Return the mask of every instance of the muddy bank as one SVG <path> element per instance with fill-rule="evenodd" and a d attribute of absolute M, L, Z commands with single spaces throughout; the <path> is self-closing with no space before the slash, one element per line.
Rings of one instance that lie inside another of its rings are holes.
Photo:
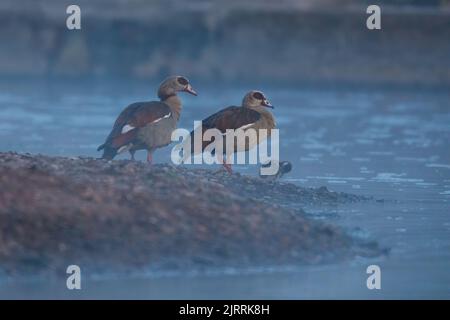
<path fill-rule="evenodd" d="M 356 255 L 373 256 L 382 253 L 376 243 L 356 243 L 339 228 L 308 219 L 301 210 L 289 209 L 281 206 L 286 200 L 286 194 L 302 203 L 323 202 L 358 201 L 359 197 L 331 192 L 325 189 L 304 189 L 292 185 L 236 175 L 231 177 L 206 170 L 199 170 L 161 165 L 149 166 L 145 163 L 125 161 L 106 161 L 89 158 L 61 158 L 36 155 L 21 155 L 13 153 L 0 153 L 0 264 L 2 271 L 9 275 L 45 273 L 63 275 L 68 264 L 79 264 L 87 273 L 122 272 L 139 270 L 170 271 L 228 267 L 275 266 L 318 263 L 348 259 Z"/>

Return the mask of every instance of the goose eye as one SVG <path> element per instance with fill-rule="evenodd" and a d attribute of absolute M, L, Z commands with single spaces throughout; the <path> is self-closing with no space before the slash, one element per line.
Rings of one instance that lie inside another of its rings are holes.
<path fill-rule="evenodd" d="M 255 92 L 253 95 L 254 98 L 258 100 L 264 100 L 264 98 L 263 94 L 259 92 Z"/>
<path fill-rule="evenodd" d="M 182 77 L 178 77 L 177 80 L 179 84 L 184 85 L 182 86 L 188 85 L 188 80 L 186 78 Z"/>

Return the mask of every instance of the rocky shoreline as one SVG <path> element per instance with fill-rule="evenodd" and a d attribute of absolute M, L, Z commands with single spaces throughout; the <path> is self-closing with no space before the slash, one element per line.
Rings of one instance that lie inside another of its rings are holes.
<path fill-rule="evenodd" d="M 8 276 L 39 274 L 65 275 L 65 268 L 71 264 L 77 264 L 89 273 L 110 272 L 126 272 L 138 270 L 175 271 L 206 270 L 210 268 L 299 265 L 339 261 L 359 255 L 370 257 L 382 254 L 383 250 L 374 242 L 361 243 L 353 239 L 340 228 L 310 219 L 300 207 L 309 204 L 333 204 L 366 200 L 358 196 L 332 192 L 323 187 L 318 189 L 302 188 L 292 184 L 235 174 L 231 176 L 211 170 L 186 168 L 162 164 L 151 166 L 143 162 L 119 161 L 107 161 L 90 158 L 67 158 L 0 152 L 0 269 Z M 290 202 L 297 203 L 297 207 L 285 205 Z"/>

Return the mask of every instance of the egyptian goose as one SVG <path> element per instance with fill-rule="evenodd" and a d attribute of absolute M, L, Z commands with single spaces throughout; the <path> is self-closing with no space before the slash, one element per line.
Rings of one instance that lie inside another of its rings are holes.
<path fill-rule="evenodd" d="M 225 160 L 223 160 L 223 155 L 217 155 L 222 164 L 228 173 L 232 173 L 231 165 L 226 160 L 236 152 L 247 151 L 251 149 L 256 145 L 260 143 L 265 139 L 270 136 L 271 131 L 276 125 L 275 120 L 272 114 L 267 108 L 274 108 L 265 96 L 261 91 L 250 91 L 244 97 L 241 106 L 231 106 L 221 110 L 214 114 L 208 117 L 202 121 L 202 134 L 209 129 L 218 129 L 224 136 L 223 152 L 225 156 Z M 250 128 L 255 129 L 257 137 L 254 141 L 247 140 L 242 146 L 235 140 L 234 150 L 226 150 L 226 129 L 242 129 L 244 132 Z M 203 152 L 208 145 L 212 143 L 211 141 L 203 141 L 201 150 L 196 150 L 194 144 L 194 130 L 191 134 L 191 154 L 197 154 Z M 267 134 L 263 136 L 259 129 L 267 129 Z M 194 129 L 199 131 L 199 128 Z"/>
<path fill-rule="evenodd" d="M 150 164 L 152 161 L 152 154 L 156 149 L 170 144 L 172 131 L 176 128 L 179 119 L 182 106 L 180 98 L 177 96 L 177 92 L 186 92 L 196 96 L 197 94 L 193 89 L 187 78 L 180 76 L 172 76 L 162 82 L 157 93 L 160 101 L 141 102 L 137 102 L 130 105 L 123 110 L 115 122 L 111 132 L 107 138 L 104 144 L 98 147 L 98 151 L 103 150 L 103 158 L 108 160 L 113 159 L 116 155 L 126 151 L 130 152 L 132 160 L 134 160 L 134 153 L 138 150 L 144 149 L 148 151 L 147 160 Z"/>

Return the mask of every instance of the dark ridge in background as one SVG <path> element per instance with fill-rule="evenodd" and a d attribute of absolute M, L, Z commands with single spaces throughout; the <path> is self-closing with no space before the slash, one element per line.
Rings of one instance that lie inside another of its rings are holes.
<path fill-rule="evenodd" d="M 340 228 L 307 217 L 302 209 L 290 209 L 282 205 L 290 201 L 303 204 L 312 203 L 330 204 L 365 201 L 364 197 L 330 191 L 326 188 L 313 189 L 237 175 L 217 174 L 210 170 L 195 170 L 165 165 L 151 167 L 144 163 L 127 161 L 107 161 L 90 158 L 68 158 L 12 153 L 0 153 L 0 188 L 5 191 L 0 194 L 0 276 L 3 272 L 11 276 L 54 272 L 65 269 L 68 261 L 75 261 L 91 270 L 105 271 L 156 270 L 183 271 L 230 267 L 253 267 L 313 264 L 347 260 L 356 256 L 376 257 L 389 253 L 375 242 L 353 238 Z M 269 190 L 268 197 L 261 198 L 262 190 Z"/>
<path fill-rule="evenodd" d="M 0 8 L 1 29 L 0 74 L 4 77 L 98 77 L 112 79 L 159 79 L 173 73 L 188 75 L 198 81 L 219 81 L 223 83 L 263 82 L 270 84 L 319 84 L 340 83 L 364 85 L 385 85 L 441 87 L 450 86 L 450 41 L 450 14 L 447 1 L 427 2 L 430 6 L 382 6 L 382 31 L 371 31 L 366 28 L 366 5 L 355 5 L 356 1 L 316 1 L 292 1 L 244 2 L 194 1 L 187 4 L 176 1 L 115 1 L 78 1 L 82 11 L 82 30 L 69 31 L 65 25 L 67 1 L 24 2 L 19 6 L 10 1 L 4 1 Z M 426 4 L 422 1 L 395 1 L 394 4 Z"/>

